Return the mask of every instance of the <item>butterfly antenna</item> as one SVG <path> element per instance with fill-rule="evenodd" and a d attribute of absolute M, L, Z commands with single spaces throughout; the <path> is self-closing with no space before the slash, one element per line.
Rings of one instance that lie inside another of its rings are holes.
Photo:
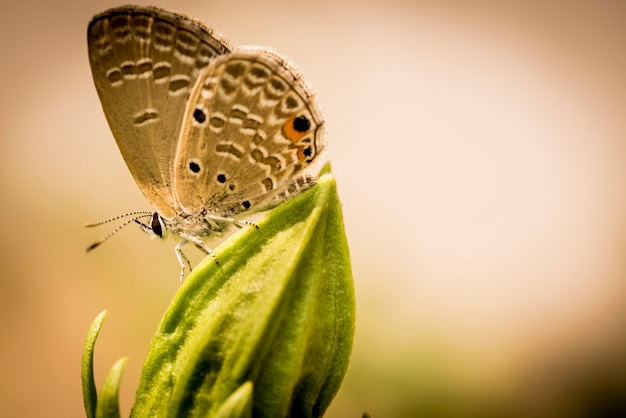
<path fill-rule="evenodd" d="M 126 226 L 131 223 L 136 222 L 141 223 L 137 221 L 139 219 L 152 216 L 152 212 L 146 211 L 139 211 L 125 214 L 106 220 L 95 223 L 84 225 L 87 227 L 91 227 L 99 225 L 106 223 L 128 216 L 135 215 L 134 217 L 126 221 L 117 227 L 112 231 L 99 240 L 89 246 L 86 250 L 88 253 L 110 238 Z"/>
<path fill-rule="evenodd" d="M 86 223 L 84 226 L 88 228 L 98 226 L 130 216 L 141 215 L 133 219 L 138 219 L 145 216 L 151 216 L 153 212 L 149 211 L 136 211 L 134 212 L 130 212 L 120 215 L 116 216 L 112 218 L 96 222 L 90 223 Z"/>

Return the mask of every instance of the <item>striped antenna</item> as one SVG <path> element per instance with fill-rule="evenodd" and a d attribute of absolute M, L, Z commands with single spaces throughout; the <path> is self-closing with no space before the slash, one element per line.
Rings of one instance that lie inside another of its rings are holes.
<path fill-rule="evenodd" d="M 85 224 L 85 227 L 93 227 L 101 225 L 130 216 L 134 216 L 132 218 L 127 220 L 112 231 L 103 237 L 99 240 L 87 247 L 86 251 L 89 252 L 91 251 L 110 238 L 126 226 L 131 223 L 136 222 L 142 224 L 137 220 L 145 217 L 149 217 L 153 216 L 153 213 L 149 211 L 138 211 L 136 212 L 131 212 L 98 222 Z"/>

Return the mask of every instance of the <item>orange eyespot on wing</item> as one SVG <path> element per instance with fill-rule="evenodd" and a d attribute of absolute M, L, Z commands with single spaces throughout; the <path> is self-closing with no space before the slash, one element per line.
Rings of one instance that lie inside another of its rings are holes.
<path fill-rule="evenodd" d="M 290 140 L 295 143 L 302 139 L 311 129 L 311 123 L 306 116 L 293 116 L 287 120 L 283 126 L 283 132 L 286 138 Z"/>
<path fill-rule="evenodd" d="M 311 147 L 308 143 L 306 145 L 302 147 L 298 147 L 297 156 L 300 163 L 305 162 L 310 162 L 313 156 L 313 152 Z"/>

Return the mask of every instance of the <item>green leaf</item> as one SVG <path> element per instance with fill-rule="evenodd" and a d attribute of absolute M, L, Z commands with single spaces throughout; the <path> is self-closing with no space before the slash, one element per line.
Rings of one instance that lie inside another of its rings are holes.
<path fill-rule="evenodd" d="M 83 395 L 84 405 L 87 418 L 94 418 L 96 414 L 97 398 L 97 392 L 95 384 L 93 368 L 93 356 L 95 343 L 107 313 L 106 309 L 96 316 L 89 329 L 83 349 L 81 364 L 81 375 Z"/>
<path fill-rule="evenodd" d="M 246 228 L 222 244 L 217 250 L 218 266 L 209 258 L 188 277 L 165 314 L 145 362 L 132 415 L 138 417 L 155 416 L 184 417 L 246 416 L 250 407 L 254 416 L 278 417 L 285 416 L 322 416 L 337 391 L 348 367 L 354 331 L 354 295 L 348 247 L 334 178 L 328 173 L 321 177 L 318 184 L 274 209 L 258 223 L 259 229 Z"/>
<path fill-rule="evenodd" d="M 241 386 L 223 403 L 215 414 L 215 418 L 252 418 L 253 392 L 253 386 L 252 382 L 248 381 Z"/>
<path fill-rule="evenodd" d="M 96 413 L 96 418 L 119 418 L 120 416 L 118 396 L 119 394 L 119 388 L 121 381 L 121 376 L 128 358 L 122 358 L 116 362 L 107 375 L 100 393 L 100 399 L 97 406 Z"/>

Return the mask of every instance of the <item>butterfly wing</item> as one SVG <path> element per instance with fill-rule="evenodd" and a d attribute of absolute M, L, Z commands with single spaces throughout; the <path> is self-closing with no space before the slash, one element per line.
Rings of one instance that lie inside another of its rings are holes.
<path fill-rule="evenodd" d="M 108 10 L 94 17 L 88 27 L 88 51 L 93 77 L 107 120 L 128 168 L 147 199 L 164 218 L 173 218 L 177 207 L 173 192 L 173 161 L 188 95 L 202 69 L 218 56 L 229 52 L 228 42 L 217 33 L 197 22 L 178 14 L 154 7 L 126 6 Z"/>
<path fill-rule="evenodd" d="M 299 73 L 283 58 L 271 50 L 260 48 L 242 48 L 215 60 L 202 73 L 193 89 L 186 109 L 175 162 L 175 190 L 177 198 L 185 213 L 196 214 L 206 210 L 209 214 L 227 217 L 250 211 L 265 209 L 314 184 L 317 172 L 311 170 L 313 163 L 321 162 L 324 149 L 323 121 L 313 95 Z"/>

